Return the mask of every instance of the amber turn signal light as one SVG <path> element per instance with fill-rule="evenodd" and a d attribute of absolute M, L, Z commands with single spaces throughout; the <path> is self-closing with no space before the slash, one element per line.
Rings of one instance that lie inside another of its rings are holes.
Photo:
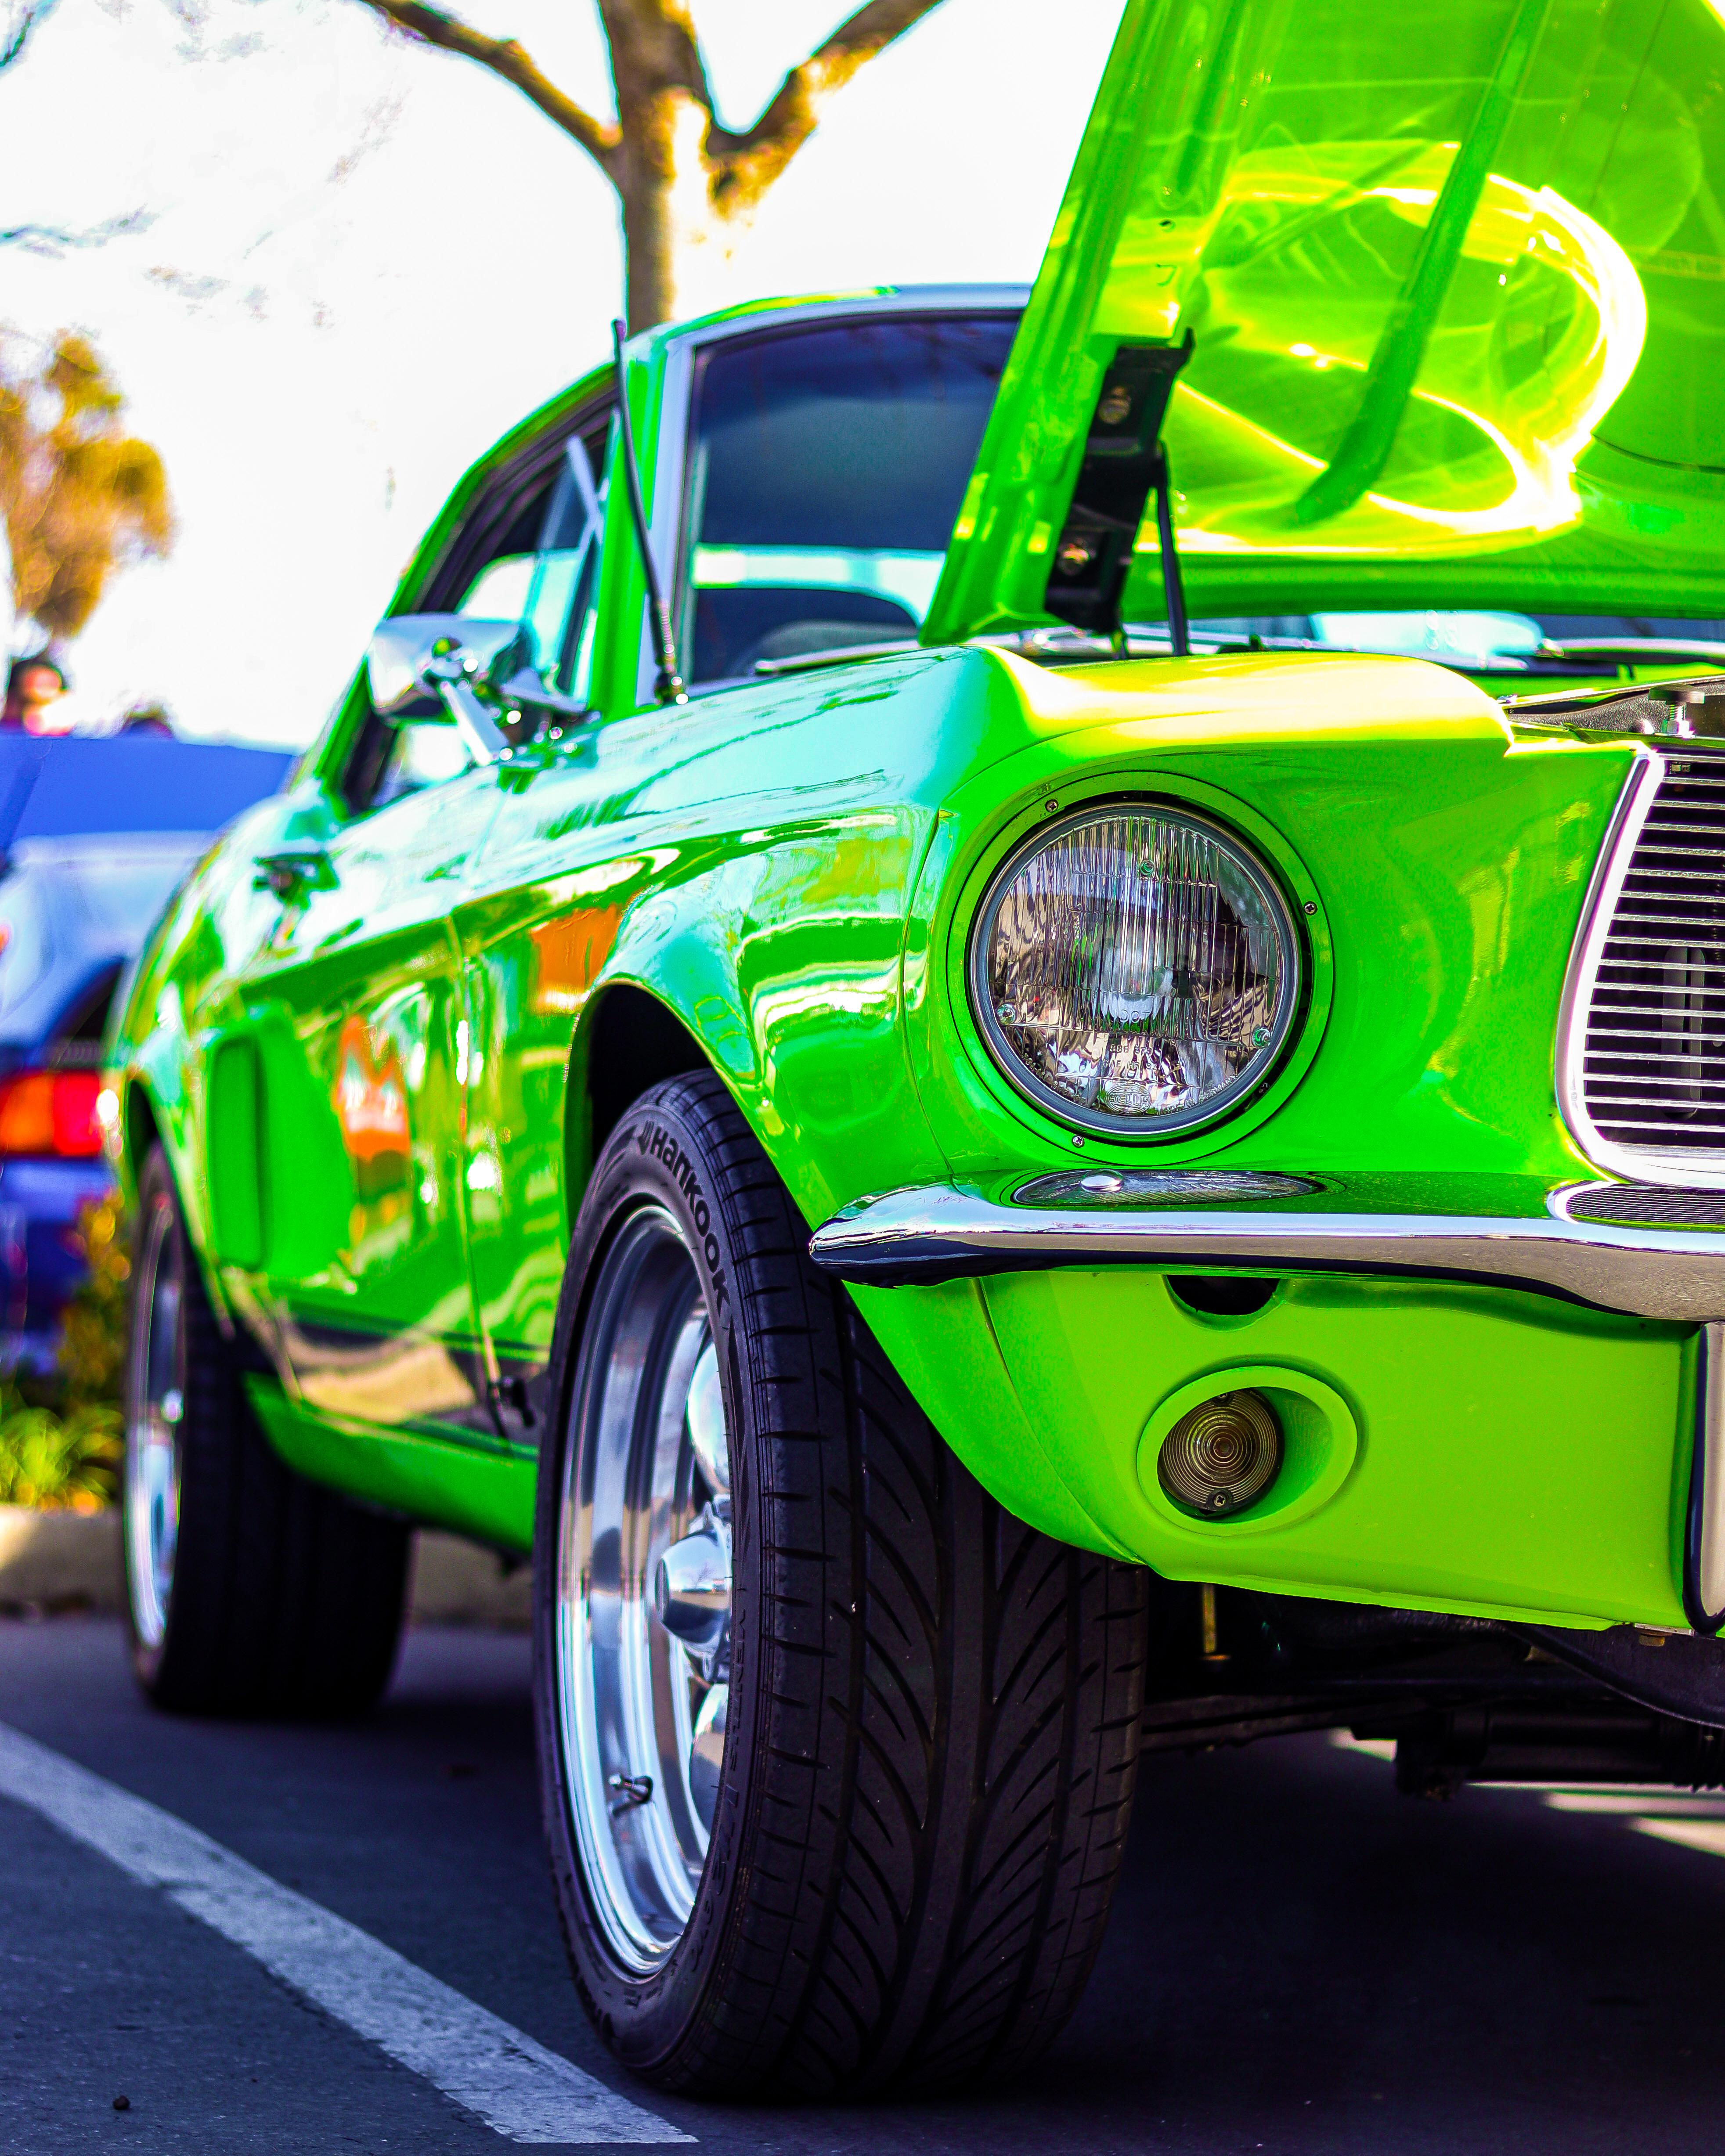
<path fill-rule="evenodd" d="M 1158 1477 L 1166 1493 L 1183 1507 L 1208 1518 L 1221 1518 L 1240 1512 L 1266 1491 L 1281 1469 L 1283 1437 L 1276 1414 L 1263 1394 L 1251 1390 L 1220 1393 L 1186 1412 L 1168 1432 L 1158 1455 Z"/>

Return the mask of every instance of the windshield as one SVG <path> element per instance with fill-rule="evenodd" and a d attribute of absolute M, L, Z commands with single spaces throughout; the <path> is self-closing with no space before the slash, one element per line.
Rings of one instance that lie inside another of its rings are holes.
<path fill-rule="evenodd" d="M 747 677 L 759 661 L 914 637 L 928 606 L 1018 322 L 1016 311 L 965 316 L 888 316 L 781 331 L 718 344 L 702 355 L 697 375 L 685 531 L 691 536 L 683 568 L 680 637 L 691 683 Z"/>

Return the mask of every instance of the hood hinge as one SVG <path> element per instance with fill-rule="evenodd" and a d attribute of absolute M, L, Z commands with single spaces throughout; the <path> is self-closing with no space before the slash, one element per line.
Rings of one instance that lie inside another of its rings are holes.
<path fill-rule="evenodd" d="M 1045 598 L 1047 612 L 1077 627 L 1110 636 L 1119 634 L 1121 603 L 1136 538 L 1151 494 L 1156 492 L 1165 598 L 1173 649 L 1183 656 L 1188 648 L 1183 593 L 1173 531 L 1170 470 L 1161 431 L 1175 379 L 1191 357 L 1194 339 L 1189 329 L 1181 346 L 1121 343 L 1102 379 L 1068 511 L 1050 565 Z"/>

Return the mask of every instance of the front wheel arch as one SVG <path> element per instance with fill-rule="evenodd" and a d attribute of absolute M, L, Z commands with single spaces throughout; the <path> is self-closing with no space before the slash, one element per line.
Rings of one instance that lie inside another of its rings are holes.
<path fill-rule="evenodd" d="M 578 1026 L 571 1050 L 569 1079 L 566 1091 L 565 1174 L 572 1223 L 592 1167 L 617 1124 L 640 1095 L 670 1078 L 713 1070 L 714 1062 L 684 1019 L 660 997 L 626 979 L 601 987 Z"/>

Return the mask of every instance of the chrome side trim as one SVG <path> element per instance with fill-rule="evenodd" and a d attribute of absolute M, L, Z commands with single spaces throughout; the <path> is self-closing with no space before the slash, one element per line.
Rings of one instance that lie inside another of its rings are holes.
<path fill-rule="evenodd" d="M 1692 1483 L 1686 1594 L 1691 1622 L 1699 1632 L 1716 1633 L 1725 1620 L 1725 1324 L 1712 1322 L 1703 1327 L 1697 1380 L 1697 1414 L 1695 1464 Z"/>
<path fill-rule="evenodd" d="M 809 1254 L 824 1270 L 855 1284 L 895 1286 L 1028 1270 L 1128 1265 L 1173 1272 L 1213 1267 L 1465 1280 L 1527 1287 L 1615 1312 L 1686 1323 L 1725 1322 L 1725 1231 L 1619 1226 L 1558 1216 L 1502 1217 L 1419 1214 L 1178 1209 L 1031 1209 L 997 1202 L 950 1185 L 932 1185 L 866 1199 L 833 1217 L 814 1234 Z M 1725 1463 L 1712 1486 L 1721 1492 L 1721 1528 L 1713 1543 L 1725 1578 Z"/>
<path fill-rule="evenodd" d="M 1701 1152 L 1624 1146 L 1602 1135 L 1586 1106 L 1584 1082 L 1586 1036 L 1599 968 L 1627 873 L 1667 768 L 1666 757 L 1650 750 L 1638 756 L 1619 800 L 1599 855 L 1560 1002 L 1555 1058 L 1555 1087 L 1559 1110 L 1571 1137 L 1588 1162 L 1609 1173 L 1646 1183 L 1725 1189 L 1725 1164 Z"/>

